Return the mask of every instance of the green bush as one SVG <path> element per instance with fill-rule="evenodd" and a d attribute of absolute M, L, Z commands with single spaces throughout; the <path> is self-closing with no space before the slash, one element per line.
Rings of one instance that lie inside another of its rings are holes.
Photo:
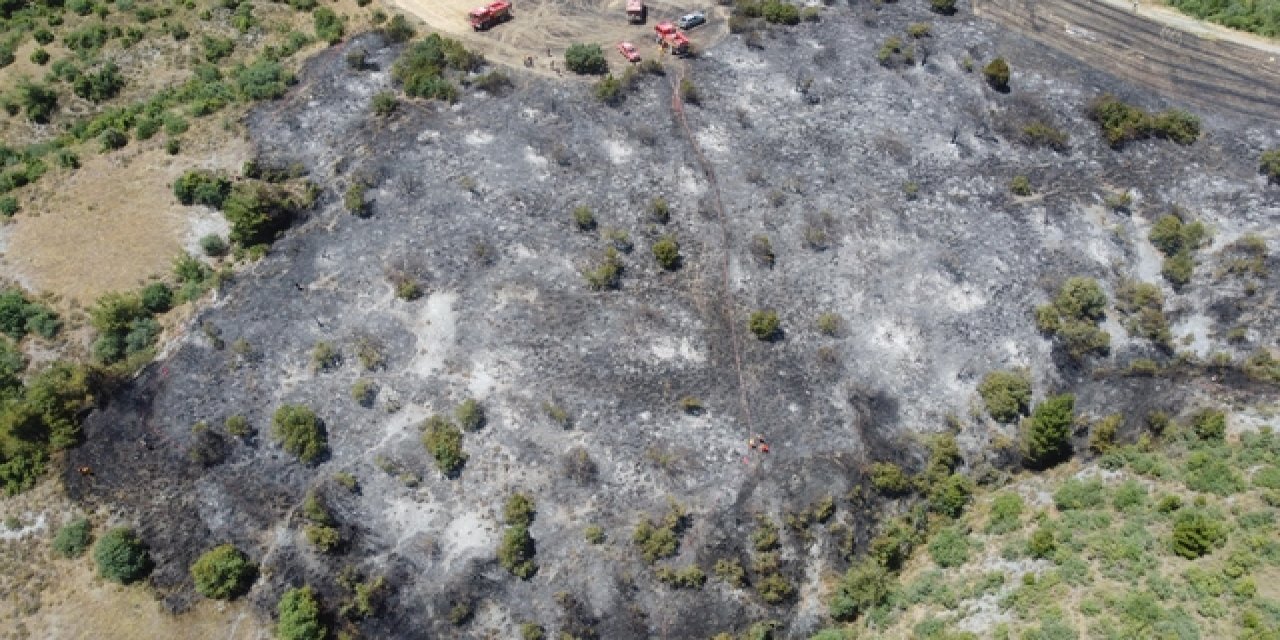
<path fill-rule="evenodd" d="M 1037 405 L 1031 416 L 1026 422 L 1023 433 L 1023 440 L 1028 462 L 1035 466 L 1043 467 L 1051 466 L 1071 456 L 1071 436 L 1074 419 L 1074 395 L 1064 394 L 1048 398 Z"/>
<path fill-rule="evenodd" d="M 864 561 L 850 568 L 841 581 L 830 603 L 830 615 L 835 619 L 841 621 L 852 620 L 885 602 L 891 593 L 893 581 L 887 570 L 877 562 Z"/>
<path fill-rule="evenodd" d="M 415 30 L 408 22 L 404 15 L 400 14 L 395 14 L 389 21 L 382 31 L 389 41 L 393 43 L 403 43 L 412 39 L 415 34 Z"/>
<path fill-rule="evenodd" d="M 595 228 L 597 223 L 592 210 L 587 205 L 579 205 L 572 210 L 571 215 L 575 226 L 581 231 L 589 231 Z"/>
<path fill-rule="evenodd" d="M 1262 153 L 1259 159 L 1259 170 L 1264 175 L 1273 183 L 1280 183 L 1280 148 L 1274 148 L 1266 151 Z"/>
<path fill-rule="evenodd" d="M 35 332 L 43 337 L 50 338 L 54 337 L 60 329 L 61 324 L 56 314 L 43 304 L 29 300 L 21 290 L 16 288 L 11 288 L 0 291 L 0 331 L 18 342 L 29 333 Z"/>
<path fill-rule="evenodd" d="M 1175 517 L 1172 532 L 1171 546 L 1174 553 L 1184 558 L 1193 560 L 1201 557 L 1225 545 L 1227 538 L 1227 531 L 1221 520 L 1199 510 L 1181 510 Z"/>
<path fill-rule="evenodd" d="M 997 535 L 1017 530 L 1020 525 L 1020 521 L 1024 506 L 1024 501 L 1020 495 L 1006 491 L 996 495 L 992 502 L 990 516 L 985 531 L 989 534 Z"/>
<path fill-rule="evenodd" d="M 538 567 L 534 560 L 536 553 L 536 545 L 526 526 L 520 525 L 506 527 L 498 551 L 498 558 L 501 565 L 513 575 L 526 580 L 536 574 Z"/>
<path fill-rule="evenodd" d="M 536 506 L 533 500 L 525 493 L 515 493 L 505 501 L 503 513 L 503 523 L 509 526 L 531 526 L 536 514 Z"/>
<path fill-rule="evenodd" d="M 969 501 L 973 491 L 973 485 L 971 480 L 960 474 L 953 474 L 929 488 L 928 497 L 930 509 L 940 514 L 953 518 L 958 518 L 963 512 Z"/>
<path fill-rule="evenodd" d="M 1033 188 L 1028 177 L 1024 175 L 1017 175 L 1012 178 L 1009 186 L 1010 192 L 1017 196 L 1024 197 L 1032 196 Z"/>
<path fill-rule="evenodd" d="M 223 212 L 231 227 L 230 240 L 243 247 L 269 244 L 290 225 L 299 207 L 298 203 L 291 199 L 287 191 L 256 181 L 247 181 L 234 185 L 223 203 Z"/>
<path fill-rule="evenodd" d="M 780 321 L 776 312 L 772 310 L 759 310 L 752 313 L 749 318 L 748 328 L 759 340 L 768 341 L 775 339 L 778 335 L 780 331 Z"/>
<path fill-rule="evenodd" d="M 184 205 L 200 204 L 220 209 L 231 191 L 231 182 L 226 178 L 211 171 L 205 170 L 188 170 L 174 182 L 173 189 L 176 198 Z"/>
<path fill-rule="evenodd" d="M 1096 326 L 1105 314 L 1107 299 L 1099 284 L 1091 278 L 1072 277 L 1064 283 L 1051 304 L 1041 306 L 1035 309 L 1037 326 L 1041 331 L 1058 337 L 1072 359 L 1080 360 L 1090 353 L 1107 353 L 1111 336 Z"/>
<path fill-rule="evenodd" d="M 652 246 L 652 252 L 657 262 L 663 269 L 670 270 L 676 269 L 681 264 L 680 248 L 678 243 L 673 236 L 668 235 L 663 237 Z"/>
<path fill-rule="evenodd" d="M 1029 410 L 1032 391 L 1030 377 L 1026 371 L 995 371 L 987 374 L 979 385 L 978 390 L 991 417 L 999 422 L 1011 423 Z"/>
<path fill-rule="evenodd" d="M 1200 450 L 1189 453 L 1183 467 L 1183 481 L 1188 488 L 1198 492 L 1211 493 L 1222 496 L 1227 496 L 1243 491 L 1246 485 L 1242 476 L 1230 463 L 1225 454 L 1219 451 L 1207 450 Z"/>
<path fill-rule="evenodd" d="M 277 61 L 266 57 L 260 57 L 247 66 L 242 64 L 236 66 L 232 73 L 239 94 L 246 99 L 254 101 L 278 99 L 286 94 L 289 87 L 296 83 L 296 77 Z"/>
<path fill-rule="evenodd" d="M 1147 488 L 1136 480 L 1131 479 L 1125 481 L 1116 489 L 1112 502 L 1114 508 L 1119 511 L 1126 512 L 1139 510 L 1147 504 L 1148 493 Z"/>
<path fill-rule="evenodd" d="M 1226 433 L 1226 415 L 1224 411 L 1213 409 L 1202 409 L 1191 416 L 1192 429 L 1196 436 L 1202 441 L 1219 443 L 1224 441 Z"/>
<path fill-rule="evenodd" d="M 328 451 L 327 436 L 323 424 L 310 408 L 299 405 L 283 405 L 277 409 L 273 416 L 273 434 L 277 442 L 288 452 L 302 462 L 308 464 L 318 460 Z"/>
<path fill-rule="evenodd" d="M 779 0 L 765 0 L 761 6 L 761 14 L 767 22 L 775 24 L 790 25 L 797 25 L 800 21 L 800 12 L 798 7 L 787 2 Z"/>
<path fill-rule="evenodd" d="M 948 527 L 937 532 L 929 542 L 927 547 L 931 558 L 938 565 L 943 568 L 959 567 L 968 561 L 970 543 L 968 533 L 956 527 Z"/>
<path fill-rule="evenodd" d="M 890 496 L 900 496 L 911 492 L 914 487 L 913 481 L 898 465 L 887 462 L 876 462 L 871 465 L 870 474 L 872 486 L 880 492 Z"/>
<path fill-rule="evenodd" d="M 607 74 L 596 83 L 593 88 L 593 92 L 597 100 L 605 104 L 612 105 L 616 105 L 620 103 L 623 96 L 622 88 L 622 82 L 611 74 Z"/>
<path fill-rule="evenodd" d="M 382 91 L 375 94 L 371 100 L 371 109 L 375 115 L 382 117 L 390 116 L 398 108 L 398 101 L 394 93 L 387 91 Z"/>
<path fill-rule="evenodd" d="M 225 544 L 213 548 L 201 555 L 193 565 L 190 570 L 197 592 L 206 597 L 214 599 L 232 599 L 247 592 L 256 577 L 257 568 L 244 553 L 231 544 Z"/>
<path fill-rule="evenodd" d="M 153 566 L 146 547 L 133 530 L 126 527 L 119 527 L 106 532 L 95 546 L 94 555 L 99 574 L 106 579 L 123 584 L 129 584 L 146 576 Z"/>
<path fill-rule="evenodd" d="M 341 40 L 344 35 L 344 27 L 340 18 L 330 9 L 326 7 L 319 7 L 313 11 L 313 24 L 317 39 L 325 41 L 332 46 Z"/>
<path fill-rule="evenodd" d="M 38 124 L 47 124 L 57 108 L 58 94 L 51 86 L 34 83 L 25 77 L 18 80 L 17 95 L 17 103 L 24 111 L 28 119 Z"/>
<path fill-rule="evenodd" d="M 462 432 L 447 419 L 437 415 L 428 419 L 424 425 L 422 440 L 425 447 L 435 460 L 438 469 L 448 478 L 456 478 L 461 471 L 469 456 L 462 449 Z"/>
<path fill-rule="evenodd" d="M 369 212 L 369 207 L 366 201 L 366 194 L 368 187 L 362 180 L 354 180 L 349 186 L 344 195 L 344 206 L 348 212 L 354 215 L 362 217 L 366 216 Z"/>
<path fill-rule="evenodd" d="M 20 211 L 20 206 L 16 197 L 9 195 L 0 196 L 0 214 L 7 218 L 10 218 Z"/>
<path fill-rule="evenodd" d="M 1002 57 L 997 57 L 987 64 L 983 69 L 983 73 L 988 83 L 993 89 L 1003 92 L 1008 90 L 1011 71 L 1007 62 Z"/>
<path fill-rule="evenodd" d="M 696 565 L 691 565 L 679 570 L 674 570 L 669 567 L 659 567 L 655 573 L 656 578 L 661 582 L 676 589 L 701 589 L 706 583 L 706 573 Z"/>
<path fill-rule="evenodd" d="M 624 268 L 618 251 L 613 245 L 605 248 L 603 260 L 595 266 L 583 270 L 584 277 L 590 289 L 599 291 L 617 288 L 620 282 L 620 278 Z"/>
<path fill-rule="evenodd" d="M 60 528 L 53 541 L 52 547 L 59 555 L 65 558 L 77 558 L 83 555 L 92 542 L 92 526 L 86 518 L 79 518 Z"/>
<path fill-rule="evenodd" d="M 565 53 L 565 64 L 567 69 L 578 74 L 587 74 L 600 75 L 606 73 L 608 69 L 608 65 L 601 47 L 597 44 L 576 43 L 569 46 Z"/>
<path fill-rule="evenodd" d="M 328 634 L 328 629 L 323 621 L 319 602 L 313 589 L 309 586 L 287 590 L 278 603 L 277 608 L 278 622 L 276 628 L 276 635 L 279 640 L 323 640 Z"/>
<path fill-rule="evenodd" d="M 1043 559 L 1052 557 L 1057 549 L 1057 542 L 1053 530 L 1047 525 L 1042 525 L 1033 532 L 1028 541 L 1028 553 L 1034 558 Z"/>
<path fill-rule="evenodd" d="M 468 398 L 458 405 L 455 411 L 455 417 L 464 431 L 472 432 L 480 430 L 485 425 L 487 418 L 482 405 L 474 399 Z"/>
<path fill-rule="evenodd" d="M 1075 478 L 1070 478 L 1062 483 L 1053 495 L 1054 501 L 1057 508 L 1062 511 L 1092 509 L 1102 506 L 1105 502 L 1105 488 L 1101 482 L 1095 479 L 1089 480 L 1082 480 Z"/>
<path fill-rule="evenodd" d="M 207 256 L 212 257 L 221 257 L 226 255 L 229 251 L 229 245 L 222 237 L 216 234 L 209 234 L 199 238 L 199 244 L 203 253 Z"/>
<path fill-rule="evenodd" d="M 166 283 L 158 282 L 149 285 L 143 288 L 140 294 L 140 301 L 143 308 L 148 312 L 155 314 L 167 312 L 172 306 L 173 300 L 173 291 Z"/>
<path fill-rule="evenodd" d="M 1110 94 L 1103 94 L 1094 100 L 1089 107 L 1089 116 L 1102 127 L 1104 136 L 1113 148 L 1119 148 L 1128 142 L 1139 140 L 1154 136 L 1166 138 L 1183 145 L 1189 145 L 1198 139 L 1200 132 L 1200 120 L 1193 115 L 1180 110 L 1171 110 L 1153 115 L 1138 107 L 1127 104 Z"/>

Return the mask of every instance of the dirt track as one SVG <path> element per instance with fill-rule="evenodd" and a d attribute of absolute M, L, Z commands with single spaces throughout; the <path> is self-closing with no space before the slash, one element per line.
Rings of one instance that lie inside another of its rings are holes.
<path fill-rule="evenodd" d="M 598 43 L 606 48 L 611 65 L 620 68 L 626 62 L 612 47 L 618 41 L 630 41 L 636 44 L 644 58 L 660 54 L 651 38 L 652 26 L 661 20 L 672 20 L 692 10 L 704 10 L 709 18 L 708 23 L 688 32 L 696 51 L 704 50 L 727 36 L 727 22 L 722 10 L 709 0 L 702 0 L 678 5 L 661 2 L 648 2 L 648 20 L 642 25 L 629 25 L 624 12 L 625 0 L 525 0 L 513 3 L 512 20 L 484 32 L 474 32 L 465 18 L 469 10 L 485 3 L 481 0 L 391 0 L 392 4 L 427 23 L 430 28 L 458 39 L 481 52 L 490 60 L 521 68 L 526 57 L 534 57 L 534 71 L 544 75 L 557 75 L 550 65 L 553 60 L 559 65 L 568 46 L 579 42 Z"/>
<path fill-rule="evenodd" d="M 1184 29 L 1189 25 L 1153 8 L 1139 5 L 1139 12 L 1104 0 L 974 0 L 974 13 L 1015 29 L 1040 42 L 1125 79 L 1203 108 L 1218 109 L 1252 117 L 1273 118 L 1280 116 L 1280 48 L 1258 39 L 1226 33 L 1219 29 L 1197 28 L 1194 33 Z"/>

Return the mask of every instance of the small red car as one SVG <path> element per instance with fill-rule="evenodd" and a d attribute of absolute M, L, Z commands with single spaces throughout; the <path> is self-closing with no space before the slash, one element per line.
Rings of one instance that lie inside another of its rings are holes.
<path fill-rule="evenodd" d="M 631 42 L 620 42 L 617 46 L 618 50 L 624 58 L 633 63 L 641 60 L 640 55 L 636 47 Z"/>

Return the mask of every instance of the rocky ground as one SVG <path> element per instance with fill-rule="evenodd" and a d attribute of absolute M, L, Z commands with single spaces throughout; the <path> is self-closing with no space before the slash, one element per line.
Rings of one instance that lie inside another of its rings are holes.
<path fill-rule="evenodd" d="M 630 541 L 634 524 L 679 502 L 691 515 L 674 567 L 745 556 L 756 513 L 782 517 L 830 495 L 838 501 L 835 519 L 865 535 L 876 519 L 866 504 L 844 500 L 871 460 L 916 461 L 913 435 L 959 425 L 970 466 L 1001 462 L 989 443 L 1012 433 L 973 412 L 976 382 L 989 370 L 1029 366 L 1039 395 L 1070 388 L 1086 414 L 1189 407 L 1199 394 L 1248 398 L 1265 391 L 1239 376 L 1200 377 L 1195 362 L 1219 351 L 1241 357 L 1275 342 L 1274 275 L 1264 276 L 1251 296 L 1238 279 L 1219 278 L 1220 249 L 1250 231 L 1274 244 L 1280 192 L 1256 173 L 1258 152 L 1280 140 L 1275 124 L 1200 111 L 1206 133 L 1191 147 L 1153 139 L 1113 151 L 1082 113 L 1089 100 L 1106 90 L 1154 110 L 1167 104 L 987 23 L 927 13 L 922 2 L 826 8 L 820 22 L 731 38 L 687 64 L 701 104 L 685 106 L 690 128 L 717 176 L 727 217 L 723 228 L 706 177 L 672 114 L 668 77 L 641 78 L 618 108 L 596 104 L 586 84 L 523 78 L 499 96 L 469 89 L 456 105 L 407 104 L 385 121 L 370 114 L 370 96 L 391 87 L 389 68 L 398 50 L 367 34 L 314 58 L 291 96 L 257 110 L 247 123 L 263 159 L 302 163 L 326 193 L 311 217 L 221 292 L 182 340 L 88 420 L 86 445 L 72 452 L 69 468 L 92 464 L 95 476 L 68 475 L 71 495 L 92 503 L 112 501 L 153 546 L 154 582 L 175 610 L 193 601 L 187 566 L 206 547 L 234 541 L 264 565 L 251 599 L 268 612 L 284 588 L 310 582 L 333 603 L 343 596 L 335 576 L 348 564 L 393 585 L 384 615 L 360 624 L 369 637 L 511 637 L 518 623 L 537 620 L 552 629 L 590 627 L 602 638 L 706 636 L 768 618 L 786 619 L 783 635 L 798 638 L 823 625 L 828 577 L 845 566 L 835 536 L 784 533 L 782 562 L 797 595 L 779 606 L 712 580 L 702 591 L 680 591 L 660 584 Z M 1158 254 L 1146 239 L 1150 224 L 1177 204 L 1215 231 L 1190 286 L 1164 289 L 1186 381 L 1116 375 L 1137 357 L 1175 361 L 1109 319 L 1112 354 L 1079 367 L 1036 331 L 1032 310 L 1068 275 L 1096 276 L 1109 290 L 1125 277 L 1160 283 Z M 419 424 L 471 396 L 481 401 L 490 419 L 463 440 L 469 460 L 455 480 L 438 474 L 419 440 Z M 537 575 L 524 582 L 497 565 L 501 504 L 515 490 L 536 499 Z M 317 466 L 300 465 L 271 441 L 270 416 L 284 402 L 311 406 L 327 425 L 331 453 Z M 303 538 L 297 508 L 308 489 L 326 497 L 348 544 L 339 556 L 318 555 Z M 602 260 L 605 228 L 626 230 L 633 244 L 617 291 L 591 291 L 580 272 Z M 190 462 L 189 450 L 209 442 L 192 427 L 204 420 L 216 434 L 231 415 L 244 415 L 260 433 L 244 440 L 224 436 L 225 459 L 207 468 Z M 934 35 L 915 42 L 917 63 L 887 68 L 875 60 L 883 40 L 927 19 Z M 1034 115 L 1071 134 L 1068 152 L 1028 148 L 1007 132 Z M 975 69 L 1000 54 L 1014 67 L 1011 93 L 994 92 Z M 745 331 L 749 312 L 777 309 L 784 335 L 770 343 Z M 342 192 L 354 180 L 370 181 L 371 216 L 358 218 L 343 209 Z M 656 266 L 649 248 L 666 233 L 680 241 L 683 265 L 670 273 Z M 313 347 L 322 340 L 339 348 L 342 364 L 319 373 L 310 367 Z M 398 300 L 389 280 L 400 273 L 424 283 L 424 298 Z M 357 71 L 342 63 L 345 47 L 368 48 L 374 69 Z M 767 234 L 777 258 L 772 269 L 754 260 L 749 244 Z M 378 386 L 372 409 L 351 400 L 358 377 Z M 819 314 L 838 313 L 846 324 L 833 338 L 814 328 Z M 575 447 L 586 451 L 597 472 L 569 472 L 566 459 Z M 598 228 L 580 232 L 569 213 L 582 204 L 594 210 Z M 1105 195 L 1127 188 L 1135 195 L 1127 211 L 1104 207 Z M 386 362 L 366 372 L 357 358 L 360 347 L 375 347 Z M 1016 174 L 1029 176 L 1036 193 L 1015 198 L 1007 185 Z M 749 454 L 745 441 L 756 431 L 773 444 L 767 456 Z M 472 619 L 455 628 L 448 614 L 460 602 L 474 606 Z M 598 547 L 582 540 L 589 523 L 602 526 L 609 539 Z M 671 204 L 670 223 L 650 219 L 656 196 Z M 333 482 L 338 471 L 360 479 L 356 494 Z M 1246 342 L 1227 343 L 1227 330 L 1248 323 Z M 697 397 L 706 409 L 688 414 L 678 402 Z M 564 409 L 567 426 L 549 415 L 548 405 Z"/>

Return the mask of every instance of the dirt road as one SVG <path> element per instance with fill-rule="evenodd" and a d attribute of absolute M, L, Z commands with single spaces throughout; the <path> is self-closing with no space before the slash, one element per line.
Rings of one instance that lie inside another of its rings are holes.
<path fill-rule="evenodd" d="M 535 73 L 553 76 L 558 75 L 551 63 L 562 69 L 564 51 L 573 43 L 598 43 L 605 47 L 611 66 L 620 68 L 627 63 L 613 47 L 619 41 L 630 41 L 637 45 L 643 57 L 659 56 L 659 50 L 652 38 L 652 26 L 661 20 L 672 20 L 690 11 L 703 10 L 709 17 L 709 22 L 688 32 L 696 51 L 708 48 L 727 36 L 727 14 L 713 2 L 704 0 L 679 5 L 662 2 L 648 2 L 648 20 L 642 25 L 628 24 L 625 14 L 625 0 L 521 0 L 513 3 L 512 20 L 484 32 L 474 32 L 465 18 L 469 10 L 484 4 L 483 0 L 391 0 L 392 4 L 425 22 L 431 29 L 448 35 L 483 53 L 487 59 L 514 67 L 523 67 L 526 57 L 533 57 Z"/>
<path fill-rule="evenodd" d="M 1238 114 L 1264 118 L 1280 117 L 1280 45 L 1243 33 L 1200 22 L 1166 8 L 1146 3 L 1122 2 L 1114 0 L 974 0 L 975 14 L 1009 26 L 1040 42 L 1132 82 L 1205 109 L 1219 109 Z"/>

